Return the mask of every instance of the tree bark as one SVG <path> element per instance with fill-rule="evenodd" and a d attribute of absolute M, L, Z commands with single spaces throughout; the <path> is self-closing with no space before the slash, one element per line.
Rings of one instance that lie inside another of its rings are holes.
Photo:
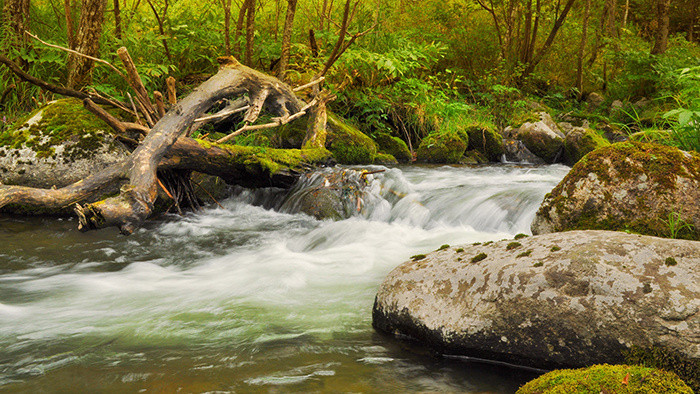
<path fill-rule="evenodd" d="M 2 12 L 2 21 L 8 25 L 10 36 L 9 44 L 20 48 L 26 44 L 27 40 L 24 33 L 25 30 L 29 30 L 29 12 L 30 0 L 6 0 Z"/>
<path fill-rule="evenodd" d="M 236 28 L 234 36 L 234 48 L 236 56 L 242 57 L 242 53 L 240 43 L 240 38 L 242 35 L 245 21 L 245 17 L 248 9 L 248 3 L 252 0 L 244 0 L 239 11 L 238 17 L 237 19 Z"/>
<path fill-rule="evenodd" d="M 94 57 L 99 57 L 99 42 L 101 37 L 104 18 L 104 13 L 106 6 L 106 0 L 83 0 L 81 8 L 81 16 L 76 39 L 75 51 Z M 94 62 L 91 60 L 72 54 L 68 56 L 68 80 L 67 85 L 71 88 L 81 88 L 91 82 L 91 74 Z"/>
<path fill-rule="evenodd" d="M 64 9 L 66 24 L 66 31 L 68 47 L 70 49 L 75 50 L 76 45 L 76 41 L 72 11 L 71 0 L 64 0 Z"/>
<path fill-rule="evenodd" d="M 655 37 L 654 47 L 651 50 L 651 54 L 656 55 L 662 54 L 666 51 L 668 44 L 669 25 L 670 21 L 669 18 L 670 0 L 657 0 L 657 14 L 658 28 Z"/>
<path fill-rule="evenodd" d="M 563 10 L 557 19 L 545 42 L 531 62 L 529 62 L 522 74 L 522 78 L 529 76 L 534 70 L 537 65 L 545 56 L 552 44 L 559 30 L 563 24 L 569 11 L 575 0 L 567 0 Z"/>
<path fill-rule="evenodd" d="M 113 0 L 113 8 L 115 27 L 115 37 L 120 40 L 122 39 L 122 34 L 121 13 L 119 0 Z"/>
<path fill-rule="evenodd" d="M 231 0 L 221 0 L 222 7 L 224 12 L 224 40 L 225 52 L 226 56 L 231 56 L 230 30 L 231 10 Z"/>
<path fill-rule="evenodd" d="M 280 59 L 278 72 L 277 75 L 278 79 L 285 81 L 286 71 L 289 60 L 289 55 L 294 18 L 297 4 L 297 0 L 288 0 L 288 4 L 283 33 Z"/>

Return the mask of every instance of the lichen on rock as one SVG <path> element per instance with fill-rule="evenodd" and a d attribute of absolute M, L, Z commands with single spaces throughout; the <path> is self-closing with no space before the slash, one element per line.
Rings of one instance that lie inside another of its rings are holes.
<path fill-rule="evenodd" d="M 635 142 L 621 142 L 591 152 L 575 165 L 562 181 L 546 196 L 531 226 L 533 233 L 538 234 L 579 229 L 598 229 L 624 231 L 663 237 L 673 237 L 700 240 L 700 155 L 661 145 Z"/>

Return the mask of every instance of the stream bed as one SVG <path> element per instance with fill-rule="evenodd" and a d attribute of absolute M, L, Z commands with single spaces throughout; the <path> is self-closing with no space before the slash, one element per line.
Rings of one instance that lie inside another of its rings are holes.
<path fill-rule="evenodd" d="M 75 220 L 0 218 L 0 392 L 309 392 L 401 392 L 456 391 L 471 393 L 512 393 L 535 374 L 524 370 L 443 357 L 416 345 L 376 333 L 371 326 L 371 309 L 378 286 L 389 271 L 415 254 L 428 252 L 446 244 L 454 245 L 511 238 L 518 233 L 526 233 L 542 198 L 569 172 L 566 166 L 494 166 L 369 167 L 382 172 L 369 175 L 370 193 L 358 214 L 342 221 L 321 220 L 285 209 L 271 209 L 282 194 L 277 190 L 242 190 L 216 206 L 182 216 L 165 215 L 125 238 L 115 229 L 79 233 Z"/>

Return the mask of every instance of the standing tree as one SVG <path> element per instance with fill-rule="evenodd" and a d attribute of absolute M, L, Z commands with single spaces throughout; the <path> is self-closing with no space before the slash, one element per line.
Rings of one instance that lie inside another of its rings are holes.
<path fill-rule="evenodd" d="M 9 38 L 9 46 L 22 47 L 26 42 L 24 31 L 29 29 L 29 10 L 30 0 L 5 0 L 5 2 L 0 19 L 8 28 Z"/>
<path fill-rule="evenodd" d="M 656 55 L 662 54 L 666 51 L 668 44 L 669 22 L 670 24 L 669 16 L 670 0 L 657 0 L 657 15 L 658 27 L 655 36 L 654 45 L 650 53 Z"/>
<path fill-rule="evenodd" d="M 98 57 L 99 53 L 99 43 L 102 32 L 106 4 L 106 0 L 83 0 L 81 8 L 81 15 L 75 44 L 75 50 L 83 54 L 94 57 Z M 93 66 L 93 61 L 84 57 L 70 53 L 68 59 L 68 86 L 72 88 L 80 88 L 88 84 L 91 79 L 91 73 Z"/>
<path fill-rule="evenodd" d="M 297 4 L 297 0 L 288 0 L 288 4 L 283 33 L 281 53 L 277 77 L 281 80 L 285 80 L 286 69 L 287 69 L 289 58 L 289 53 L 291 44 L 291 40 L 294 18 Z"/>
<path fill-rule="evenodd" d="M 578 91 L 579 98 L 581 98 L 583 93 L 583 60 L 585 55 L 585 51 L 587 38 L 587 33 L 589 21 L 590 8 L 591 4 L 591 0 L 586 0 L 585 8 L 583 17 L 581 34 L 581 38 L 577 62 L 576 87 Z"/>
<path fill-rule="evenodd" d="M 230 30 L 231 10 L 231 6 L 232 0 L 220 0 L 224 13 L 224 38 L 225 52 L 226 56 L 231 56 Z"/>
<path fill-rule="evenodd" d="M 247 7 L 246 14 L 246 43 L 245 60 L 245 64 L 252 68 L 253 65 L 252 54 L 254 47 L 255 18 L 255 10 L 256 4 L 255 0 L 246 0 Z"/>

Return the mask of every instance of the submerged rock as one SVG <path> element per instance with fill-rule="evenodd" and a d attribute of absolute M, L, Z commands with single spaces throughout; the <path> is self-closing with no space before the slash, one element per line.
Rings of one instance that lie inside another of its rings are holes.
<path fill-rule="evenodd" d="M 542 368 L 577 367 L 601 363 L 621 363 L 624 359 L 624 352 L 632 348 L 660 348 L 691 362 L 697 362 L 700 356 L 700 242 L 668 239 L 606 231 L 572 231 L 498 242 L 443 249 L 424 256 L 420 255 L 396 268 L 385 278 L 378 292 L 373 310 L 373 324 L 376 329 L 388 333 L 411 337 L 444 353 L 476 357 Z"/>
<path fill-rule="evenodd" d="M 577 163 L 567 175 L 545 198 L 536 215 L 531 227 L 533 233 L 538 234 L 579 229 L 597 229 L 627 231 L 656 236 L 700 240 L 700 154 L 681 151 L 676 148 L 647 143 L 623 142 L 596 150 Z"/>
<path fill-rule="evenodd" d="M 115 141 L 109 126 L 84 108 L 78 99 L 63 99 L 51 102 L 31 114 L 15 128 L 0 132 L 0 183 L 10 185 L 18 185 L 41 188 L 62 187 L 82 179 L 113 164 L 123 162 L 130 152 L 119 142 Z"/>

